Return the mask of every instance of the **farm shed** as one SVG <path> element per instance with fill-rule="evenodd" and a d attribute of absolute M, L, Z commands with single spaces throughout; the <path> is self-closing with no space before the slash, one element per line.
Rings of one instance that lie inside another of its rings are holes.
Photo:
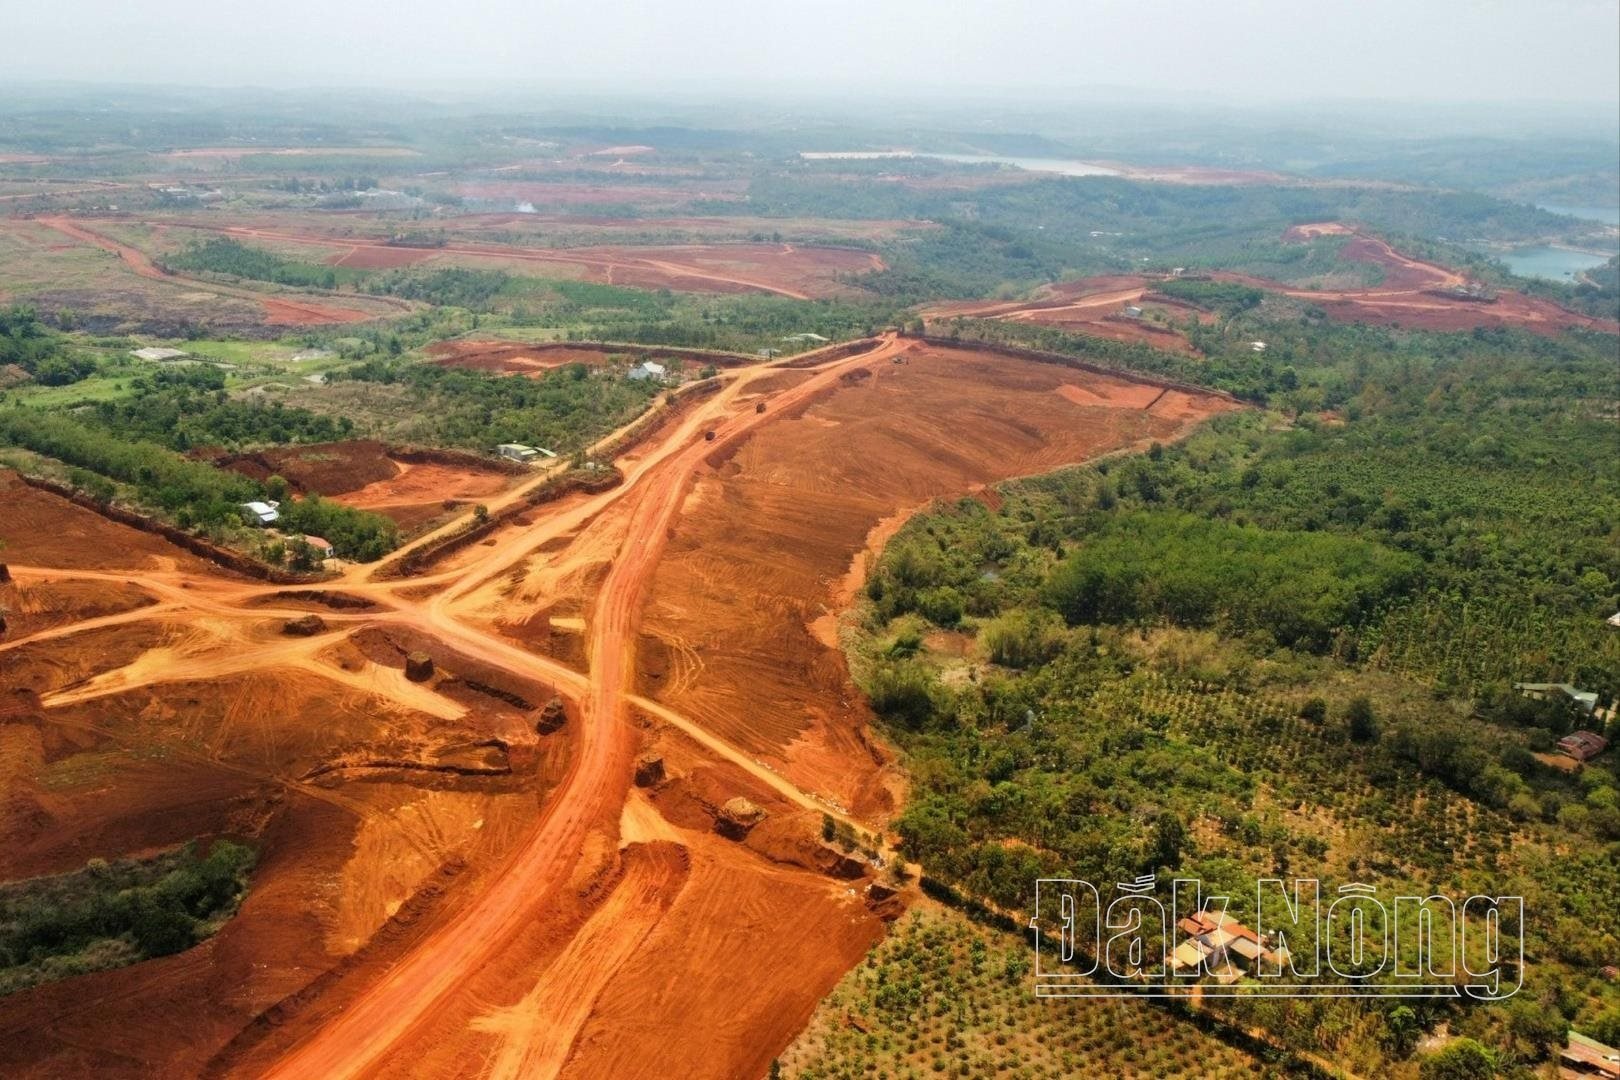
<path fill-rule="evenodd" d="M 253 501 L 241 504 L 240 509 L 243 519 L 247 524 L 262 527 L 268 526 L 277 522 L 280 516 L 277 508 L 280 504 L 274 501 L 268 502 Z"/>
<path fill-rule="evenodd" d="M 539 451 L 535 448 L 522 444 L 507 443 L 498 445 L 495 449 L 496 454 L 507 459 L 527 464 L 539 455 Z"/>

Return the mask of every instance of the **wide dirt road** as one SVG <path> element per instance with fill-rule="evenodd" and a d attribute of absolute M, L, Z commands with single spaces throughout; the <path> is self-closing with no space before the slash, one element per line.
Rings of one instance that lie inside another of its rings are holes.
<path fill-rule="evenodd" d="M 569 698 L 568 750 L 543 804 L 442 914 L 427 921 L 395 959 L 348 972 L 331 1008 L 276 1015 L 274 1032 L 215 1060 L 231 1075 L 289 1077 L 465 1075 L 467 1057 L 518 1075 L 576 1072 L 654 1075 L 660 1060 L 727 1075 L 762 1065 L 881 928 L 848 882 L 795 862 L 795 827 L 813 834 L 822 811 L 870 830 L 882 820 L 855 821 L 827 799 L 835 777 L 875 769 L 838 740 L 815 743 L 815 756 L 763 761 L 745 721 L 798 707 L 798 669 L 764 647 L 755 651 L 785 689 L 773 706 L 763 679 L 728 683 L 750 642 L 810 640 L 793 600 L 838 580 L 894 510 L 1153 437 L 1171 437 L 1229 402 L 1010 357 L 931 348 L 889 335 L 846 357 L 841 346 L 785 364 L 757 364 L 726 372 L 718 389 L 672 409 L 651 437 L 622 458 L 624 483 L 597 494 L 572 496 L 488 537 L 426 576 L 382 581 L 366 566 L 318 586 L 271 587 L 177 561 L 79 569 L 13 564 L 21 583 L 137 589 L 150 605 L 41 630 L 0 647 L 9 657 L 74 636 L 150 624 L 201 628 L 160 640 L 122 663 L 53 685 L 40 696 L 46 709 L 67 711 L 150 687 L 253 673 L 351 686 L 434 723 L 453 723 L 463 706 L 381 663 L 345 669 L 336 658 L 352 637 L 383 632 L 436 643 L 461 657 Z M 571 665 L 492 630 L 492 616 L 533 612 L 515 586 L 533 568 L 571 560 L 601 568 L 580 610 L 584 661 Z M 722 632 L 702 677 L 746 716 L 641 688 L 652 611 L 665 622 L 683 610 Z M 716 838 L 697 801 L 718 805 L 739 791 L 774 802 L 762 849 Z M 720 617 L 727 595 L 707 589 L 699 556 L 732 583 L 771 576 L 782 594 L 770 621 L 746 612 Z M 316 591 L 344 592 L 370 608 L 324 611 L 328 631 L 300 640 L 279 635 L 270 621 L 300 615 Z M 658 791 L 629 794 L 633 755 L 650 737 L 679 758 L 681 773 Z M 754 537 L 777 520 L 776 499 L 804 514 L 817 551 L 779 556 Z M 720 943 L 787 950 L 799 967 L 738 969 Z M 607 897 L 582 900 L 581 883 L 615 862 L 625 875 Z M 713 1034 L 711 1044 L 672 1047 L 671 1032 Z M 592 964 L 607 968 L 562 989 L 555 981 Z M 776 930 L 785 921 L 809 929 L 801 942 Z M 625 836 L 621 824 L 632 803 L 642 823 Z M 104 1043 L 119 1033 L 107 1027 L 76 1035 Z M 526 1009 L 499 1038 L 500 1013 Z M 51 550 L 19 536 L 17 553 Z M 342 798 L 288 779 L 302 794 Z M 657 597 L 658 574 L 681 587 Z M 718 491 L 738 499 L 719 514 Z"/>
<path fill-rule="evenodd" d="M 875 362 L 905 347 L 891 338 L 869 352 L 834 364 L 781 397 L 772 413 L 743 413 L 723 423 L 713 441 L 698 440 L 644 474 L 629 497 L 635 503 L 627 538 L 601 590 L 592 624 L 590 691 L 584 705 L 581 742 L 571 770 L 539 824 L 490 889 L 460 917 L 441 928 L 342 1015 L 279 1063 L 267 1076 L 278 1079 L 357 1076 L 389 1050 L 467 976 L 483 967 L 497 950 L 543 910 L 552 891 L 568 879 L 590 824 L 622 806 L 635 735 L 625 718 L 635 631 L 646 584 L 695 469 L 706 457 L 792 405 L 821 391 L 851 366 Z"/>

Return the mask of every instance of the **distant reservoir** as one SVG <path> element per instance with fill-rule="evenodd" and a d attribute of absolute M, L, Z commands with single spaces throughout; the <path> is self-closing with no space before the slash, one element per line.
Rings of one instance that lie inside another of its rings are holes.
<path fill-rule="evenodd" d="M 1562 281 L 1573 281 L 1581 272 L 1603 265 L 1611 256 L 1562 247 L 1542 245 L 1515 249 L 1502 253 L 1499 257 L 1515 275 Z"/>
<path fill-rule="evenodd" d="M 1094 163 L 1070 159 L 992 155 L 979 155 L 900 151 L 812 151 L 799 154 L 803 160 L 846 160 L 931 159 L 967 164 L 998 164 L 1011 166 L 1030 171 L 1053 173 L 1069 176 L 1119 176 L 1118 170 Z"/>

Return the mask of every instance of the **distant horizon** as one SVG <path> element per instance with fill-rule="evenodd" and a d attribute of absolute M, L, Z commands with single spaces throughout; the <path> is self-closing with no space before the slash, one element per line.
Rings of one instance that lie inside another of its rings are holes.
<path fill-rule="evenodd" d="M 472 103 L 515 94 L 548 93 L 586 96 L 652 104 L 676 93 L 681 105 L 731 105 L 730 96 L 746 92 L 752 102 L 817 104 L 847 102 L 959 105 L 966 102 L 1058 108 L 1066 104 L 1111 105 L 1191 112 L 1237 107 L 1257 111 L 1291 112 L 1303 109 L 1416 108 L 1435 112 L 1504 109 L 1529 113 L 1549 108 L 1620 116 L 1620 90 L 1611 98 L 1415 98 L 1402 94 L 1357 96 L 1325 94 L 1292 97 L 1243 94 L 1237 91 L 1202 92 L 1197 102 L 1187 102 L 1183 92 L 1116 84 L 1089 84 L 1060 87 L 1010 83 L 963 83 L 920 87 L 892 86 L 855 93 L 830 88 L 822 83 L 781 81 L 765 87 L 742 80 L 728 82 L 723 72 L 714 77 L 652 81 L 631 88 L 614 79 L 569 78 L 431 78 L 391 81 L 334 80 L 286 84 L 249 80 L 98 78 L 49 75 L 27 76 L 0 73 L 0 89 L 75 91 L 181 92 L 202 90 L 284 96 L 340 91 L 379 95 L 406 94 L 441 104 Z"/>
<path fill-rule="evenodd" d="M 741 0 L 704 0 L 655 6 L 607 0 L 583 8 L 505 0 L 472 0 L 455 8 L 362 0 L 336 7 L 308 0 L 237 10 L 205 0 L 157 0 L 136 10 L 108 0 L 23 8 L 17 0 L 0 0 L 8 28 L 8 83 L 391 90 L 476 94 L 550 87 L 556 92 L 679 93 L 685 87 L 746 92 L 757 100 L 787 94 L 877 100 L 1033 97 L 1080 100 L 1096 92 L 1252 106 L 1302 103 L 1620 109 L 1620 0 L 1563 0 L 1533 7 L 1500 0 L 1327 0 L 1307 5 L 1280 0 L 1235 0 L 1219 5 L 1168 5 L 1156 11 L 1126 0 L 1005 0 L 939 9 L 923 0 L 782 0 L 765 10 Z"/>
<path fill-rule="evenodd" d="M 116 104 L 136 111 L 151 97 L 171 108 L 177 99 L 208 93 L 233 100 L 192 102 L 202 112 L 247 100 L 271 106 L 320 98 L 328 116 L 350 105 L 372 106 L 392 102 L 455 113 L 502 112 L 538 117 L 557 112 L 573 114 L 565 123 L 695 126 L 722 129 L 788 121 L 856 125 L 878 131 L 927 123 L 932 132 L 1065 137 L 1053 124 L 1084 122 L 1098 130 L 1140 122 L 1166 128 L 1211 122 L 1246 129 L 1297 127 L 1331 120 L 1345 126 L 1344 134 L 1405 133 L 1411 136 L 1517 138 L 1532 135 L 1581 137 L 1620 145 L 1620 101 L 1463 102 L 1328 97 L 1275 100 L 1206 96 L 1189 103 L 1170 95 L 1098 85 L 1059 91 L 1026 87 L 956 88 L 949 94 L 892 89 L 856 97 L 822 88 L 784 85 L 750 89 L 715 80 L 629 88 L 590 81 L 423 81 L 413 85 L 361 84 L 278 86 L 248 82 L 224 83 L 0 77 L 0 115 L 20 114 L 97 95 L 137 99 Z M 1077 117 L 1064 114 L 1071 109 L 1107 109 L 1106 117 Z"/>

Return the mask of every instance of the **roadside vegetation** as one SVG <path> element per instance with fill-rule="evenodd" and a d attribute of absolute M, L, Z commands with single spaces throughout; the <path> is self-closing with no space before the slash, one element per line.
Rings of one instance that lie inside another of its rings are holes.
<path fill-rule="evenodd" d="M 1620 635 L 1605 625 L 1620 583 L 1620 483 L 1612 464 L 1612 353 L 1596 340 L 1393 333 L 1326 327 L 1264 329 L 1284 346 L 1238 377 L 1272 409 L 1221 418 L 1180 445 L 1004 486 L 999 511 L 969 499 L 914 518 L 872 571 L 852 658 L 859 678 L 907 761 L 914 788 L 897 825 L 905 853 L 936 879 L 1010 910 L 1025 910 L 1041 875 L 1116 882 L 1170 869 L 1198 876 L 1251 905 L 1256 877 L 1294 873 L 1339 883 L 1525 896 L 1526 988 L 1504 1005 L 1470 1009 L 1354 1002 L 1246 1003 L 1230 1015 L 1365 1074 L 1416 1075 L 1416 1033 L 1442 1021 L 1488 1048 L 1504 1075 L 1520 1075 L 1554 1055 L 1570 1022 L 1586 1028 L 1620 1005 L 1620 987 L 1600 971 L 1620 959 L 1620 911 L 1606 900 L 1620 890 L 1620 782 L 1611 753 L 1574 772 L 1549 753 L 1557 736 L 1595 722 L 1558 703 L 1522 699 L 1512 683 L 1568 681 L 1612 700 L 1620 691 Z"/>
<path fill-rule="evenodd" d="M 412 420 L 407 429 L 413 442 L 478 450 L 507 442 L 537 444 L 563 453 L 585 448 L 591 441 L 631 420 L 655 398 L 660 388 L 650 380 L 629 380 L 617 372 L 593 373 L 583 364 L 569 364 L 533 378 L 499 376 L 410 361 L 369 360 L 342 370 L 339 380 L 401 388 Z"/>
<path fill-rule="evenodd" d="M 255 854 L 251 848 L 218 839 L 204 856 L 193 843 L 146 859 L 91 860 L 81 871 L 0 884 L 0 996 L 59 979 L 184 951 L 215 933 L 234 915 L 247 891 Z"/>

